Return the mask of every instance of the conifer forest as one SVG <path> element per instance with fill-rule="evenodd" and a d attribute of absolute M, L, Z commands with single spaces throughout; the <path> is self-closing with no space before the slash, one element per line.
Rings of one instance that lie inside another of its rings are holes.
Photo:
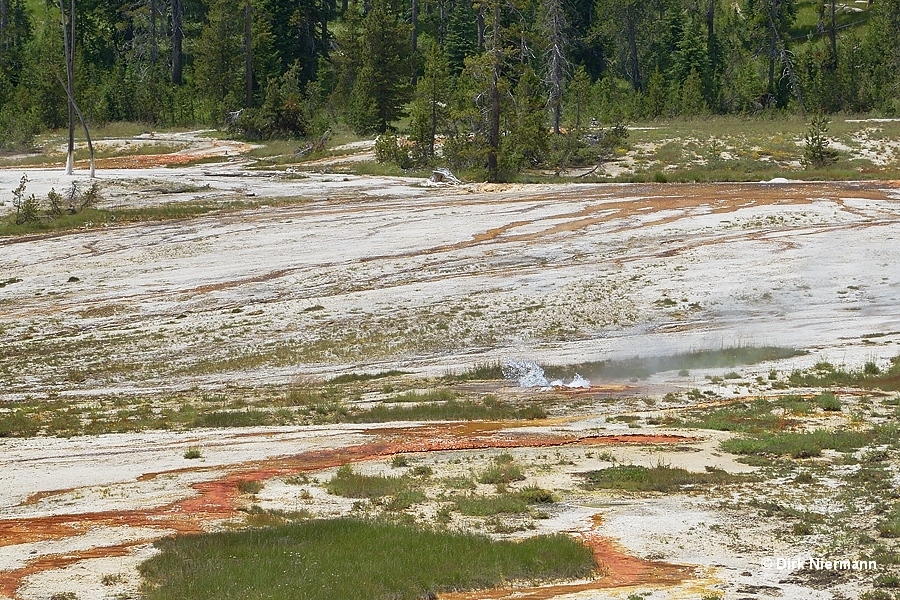
<path fill-rule="evenodd" d="M 380 153 L 394 153 L 398 163 L 427 164 L 435 157 L 435 138 L 441 139 L 443 157 L 453 168 L 484 168 L 490 178 L 532 166 L 577 161 L 580 132 L 589 126 L 663 117 L 782 112 L 806 115 L 842 113 L 887 116 L 900 114 L 900 0 L 477 0 L 70 0 L 0 0 L 0 148 L 27 149 L 36 134 L 68 125 L 67 79 L 70 70 L 75 102 L 88 125 L 132 120 L 156 127 L 221 126 L 246 139 L 315 138 L 337 125 L 361 134 L 392 132 L 409 137 L 409 149 L 399 147 L 391 136 L 383 136 Z"/>

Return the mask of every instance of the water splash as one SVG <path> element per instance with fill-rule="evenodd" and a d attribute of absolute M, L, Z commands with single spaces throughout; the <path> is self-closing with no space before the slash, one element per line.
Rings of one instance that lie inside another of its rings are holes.
<path fill-rule="evenodd" d="M 566 383 L 561 379 L 551 381 L 546 378 L 543 368 L 533 361 L 514 359 L 505 359 L 501 370 L 505 379 L 517 382 L 520 387 L 545 389 L 562 387 L 573 389 L 588 389 L 591 385 L 589 381 L 577 373 L 570 383 Z"/>

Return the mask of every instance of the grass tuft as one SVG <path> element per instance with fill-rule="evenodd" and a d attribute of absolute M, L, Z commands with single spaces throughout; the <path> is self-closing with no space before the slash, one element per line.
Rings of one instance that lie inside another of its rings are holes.
<path fill-rule="evenodd" d="M 718 469 L 709 469 L 703 473 L 690 472 L 684 469 L 661 465 L 650 468 L 636 465 L 619 465 L 584 473 L 584 487 L 589 490 L 600 489 L 613 489 L 640 492 L 648 491 L 669 492 L 692 486 L 712 484 L 725 484 L 740 480 L 740 477 Z"/>
<path fill-rule="evenodd" d="M 326 485 L 326 490 L 331 494 L 347 498 L 366 499 L 378 498 L 388 496 L 394 496 L 407 491 L 410 487 L 409 479 L 402 477 L 372 476 L 355 473 L 350 465 L 343 465 Z"/>

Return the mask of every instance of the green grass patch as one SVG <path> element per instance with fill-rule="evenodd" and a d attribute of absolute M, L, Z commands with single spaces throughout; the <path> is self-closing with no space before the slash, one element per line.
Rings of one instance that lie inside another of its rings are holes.
<path fill-rule="evenodd" d="M 524 480 L 525 477 L 521 466 L 515 463 L 511 455 L 504 453 L 495 458 L 494 463 L 482 471 L 477 478 L 478 482 L 484 484 L 494 484 L 505 485 L 517 481 Z"/>
<path fill-rule="evenodd" d="M 455 499 L 454 504 L 455 510 L 464 515 L 469 516 L 485 517 L 503 514 L 520 514 L 528 511 L 528 504 L 524 499 L 512 494 L 502 494 L 490 496 L 469 496 Z"/>
<path fill-rule="evenodd" d="M 813 400 L 823 411 L 832 412 L 839 412 L 841 409 L 841 404 L 840 399 L 830 392 L 825 392 L 815 397 Z"/>
<path fill-rule="evenodd" d="M 764 432 L 751 436 L 732 439 L 722 442 L 721 446 L 724 450 L 733 454 L 765 456 L 790 456 L 794 458 L 804 458 L 820 456 L 823 449 L 829 449 L 845 452 L 856 450 L 872 442 L 874 437 L 872 432 L 846 431 L 832 431 L 820 429 L 810 432 Z"/>
<path fill-rule="evenodd" d="M 387 398 L 384 402 L 393 403 L 397 403 L 414 402 L 418 403 L 437 402 L 448 402 L 457 398 L 457 393 L 448 389 L 440 389 L 424 392 L 417 392 L 413 391 Z"/>
<path fill-rule="evenodd" d="M 788 380 L 793 387 L 828 387 L 832 386 L 859 387 L 869 389 L 881 389 L 887 391 L 900 391 L 900 355 L 891 359 L 889 367 L 884 371 L 874 362 L 867 362 L 861 368 L 849 369 L 835 366 L 826 362 L 821 362 L 806 370 L 797 370 L 791 373 Z"/>
<path fill-rule="evenodd" d="M 487 398 L 481 401 L 460 401 L 454 400 L 438 403 L 425 403 L 412 406 L 393 406 L 379 405 L 367 411 L 353 414 L 346 417 L 346 422 L 359 423 L 402 421 L 502 420 L 513 419 L 539 419 L 547 417 L 543 407 L 533 405 L 523 408 L 518 408 L 510 404 L 495 399 Z"/>
<path fill-rule="evenodd" d="M 589 549 L 567 535 L 539 536 L 518 542 L 491 540 L 485 536 L 425 529 L 411 525 L 348 519 L 313 520 L 260 529 L 167 538 L 154 544 L 161 552 L 139 567 L 146 582 L 141 592 L 146 600 L 245 600 L 249 598 L 273 600 L 311 598 L 318 600 L 415 600 L 432 593 L 493 588 L 512 581 L 572 580 L 589 576 L 596 567 Z"/>
<path fill-rule="evenodd" d="M 196 427 L 248 427 L 274 424 L 273 414 L 268 411 L 249 409 L 250 410 L 226 411 L 216 411 L 198 415 L 192 424 Z"/>
<path fill-rule="evenodd" d="M 325 489 L 331 494 L 347 498 L 368 499 L 395 495 L 407 491 L 410 487 L 410 479 L 403 477 L 365 475 L 354 472 L 350 465 L 344 465 L 337 472 L 325 485 Z"/>
<path fill-rule="evenodd" d="M 13 236 L 59 232 L 110 226 L 120 224 L 174 220 L 194 218 L 216 212 L 231 212 L 248 209 L 259 208 L 264 202 L 268 207 L 303 202 L 304 198 L 269 198 L 264 201 L 242 201 L 214 202 L 194 201 L 165 203 L 149 207 L 104 209 L 89 207 L 74 214 L 66 213 L 54 218 L 42 218 L 35 221 L 19 224 L 15 223 L 15 214 L 13 213 L 0 220 L 0 236 Z"/>
<path fill-rule="evenodd" d="M 333 384 L 344 384 L 356 382 L 361 382 L 409 374 L 407 372 L 396 370 L 390 370 L 371 374 L 367 373 L 350 373 L 337 376 L 329 380 L 328 383 Z M 319 306 L 319 309 L 324 308 Z"/>
<path fill-rule="evenodd" d="M 900 505 L 896 505 L 882 520 L 877 523 L 876 528 L 880 536 L 886 538 L 900 538 Z"/>
<path fill-rule="evenodd" d="M 498 360 L 493 362 L 481 363 L 477 364 L 461 373 L 451 373 L 442 378 L 446 381 L 483 381 L 502 380 L 504 377 L 502 370 L 503 366 Z"/>
<path fill-rule="evenodd" d="M 569 378 L 578 372 L 588 379 L 631 378 L 646 378 L 656 373 L 670 371 L 688 371 L 698 369 L 721 368 L 732 368 L 743 365 L 750 365 L 773 360 L 778 360 L 806 354 L 805 350 L 768 346 L 740 346 L 715 350 L 704 350 L 676 355 L 656 357 L 637 357 L 626 360 L 591 362 L 565 366 L 548 366 L 544 368 L 547 379 Z"/>
<path fill-rule="evenodd" d="M 473 490 L 477 487 L 475 481 L 472 477 L 462 476 L 450 476 L 441 479 L 441 483 L 445 488 L 455 490 Z"/>
<path fill-rule="evenodd" d="M 662 492 L 677 491 L 687 487 L 715 484 L 725 484 L 741 480 L 740 476 L 730 474 L 722 470 L 708 468 L 706 472 L 698 473 L 675 467 L 661 465 L 650 468 L 636 465 L 619 465 L 611 467 L 583 473 L 584 482 L 582 486 L 589 490 L 610 489 L 639 492 L 653 491 Z"/>
<path fill-rule="evenodd" d="M 520 490 L 486 496 L 478 495 L 468 495 L 454 499 L 453 508 L 460 513 L 467 516 L 487 517 L 505 514 L 520 514 L 528 512 L 531 505 L 549 504 L 555 501 L 550 491 L 534 486 L 529 486 Z"/>
<path fill-rule="evenodd" d="M 254 398 L 251 404 L 245 398 L 203 400 L 174 398 L 155 403 L 143 401 L 123 402 L 117 398 L 102 398 L 88 406 L 55 399 L 28 400 L 13 402 L 0 402 L 0 438 L 13 437 L 96 435 L 106 433 L 126 433 L 150 430 L 171 430 L 182 431 L 200 427 L 246 427 L 349 422 L 361 423 L 398 421 L 402 420 L 429 421 L 536 419 L 546 417 L 544 410 L 539 404 L 521 408 L 489 398 L 484 401 L 457 401 L 428 403 L 412 406 L 399 405 L 393 406 L 380 405 L 370 411 L 353 413 L 340 400 L 342 393 L 337 386 L 322 387 L 296 383 L 286 395 L 265 399 Z"/>
<path fill-rule="evenodd" d="M 815 411 L 815 404 L 797 395 L 787 395 L 776 399 L 759 398 L 751 402 L 739 402 L 728 406 L 695 412 L 684 416 L 681 420 L 672 420 L 668 424 L 684 427 L 725 431 L 746 432 L 781 431 L 797 423 L 796 417 L 809 414 Z"/>

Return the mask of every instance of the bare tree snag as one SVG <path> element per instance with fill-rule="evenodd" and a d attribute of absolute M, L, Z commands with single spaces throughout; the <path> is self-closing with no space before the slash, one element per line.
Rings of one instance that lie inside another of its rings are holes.
<path fill-rule="evenodd" d="M 717 58 L 715 32 L 715 12 L 716 0 L 708 0 L 707 9 L 705 16 L 707 29 L 707 50 L 710 66 L 710 73 L 715 74 L 717 69 Z"/>
<path fill-rule="evenodd" d="M 548 100 L 548 104 L 552 112 L 553 131 L 556 136 L 560 134 L 563 89 L 567 65 L 565 54 L 565 48 L 568 42 L 566 38 L 566 22 L 562 0 L 548 0 L 546 4 L 547 14 L 547 27 L 551 46 L 549 51 L 547 81 L 549 85 L 550 93 Z"/>
<path fill-rule="evenodd" d="M 172 53 L 171 80 L 174 85 L 182 85 L 182 80 L 183 62 L 182 45 L 184 33 L 183 32 L 183 5 L 182 0 L 172 0 Z"/>
<path fill-rule="evenodd" d="M 418 0 L 411 0 L 411 24 L 412 28 L 411 37 L 411 48 L 413 53 L 417 52 L 418 30 L 418 15 L 419 9 Z"/>
<path fill-rule="evenodd" d="M 68 124 L 68 137 L 66 175 L 72 175 L 74 168 L 74 124 L 76 112 L 83 127 L 88 145 L 90 157 L 90 178 L 95 177 L 95 165 L 93 145 L 86 122 L 75 101 L 74 90 L 74 53 L 75 31 L 75 0 L 70 0 L 70 10 L 67 23 L 66 12 L 63 0 L 58 0 L 61 16 L 66 67 L 67 81 L 63 86 L 67 93 L 69 115 Z"/>
<path fill-rule="evenodd" d="M 245 65 L 245 107 L 252 107 L 253 103 L 253 64 L 252 41 L 252 7 L 251 2 L 247 0 L 244 12 L 244 43 Z"/>
<path fill-rule="evenodd" d="M 830 27 L 829 34 L 832 56 L 832 60 L 836 66 L 837 60 L 837 52 L 836 33 L 837 29 L 836 22 L 836 0 L 830 0 Z"/>
<path fill-rule="evenodd" d="M 62 26 L 67 80 L 65 85 L 68 101 L 68 138 L 66 167 L 65 174 L 72 175 L 74 165 L 74 123 L 75 115 L 73 97 L 74 99 L 74 42 L 75 38 L 74 11 L 75 0 L 70 0 L 70 14 L 67 22 L 65 5 L 62 0 L 58 0 L 59 7 L 61 12 L 61 22 Z M 68 30 L 71 26 L 71 36 Z"/>
<path fill-rule="evenodd" d="M 502 60 L 501 50 L 500 21 L 501 14 L 500 7 L 500 0 L 494 0 L 493 13 L 493 28 L 491 56 L 492 60 L 492 76 L 490 89 L 491 111 L 489 130 L 489 146 L 487 160 L 488 179 L 492 182 L 498 182 L 499 176 L 498 155 L 499 151 L 500 107 L 500 98 L 499 85 Z"/>
<path fill-rule="evenodd" d="M 151 35 L 150 58 L 151 64 L 155 65 L 158 59 L 157 28 L 157 0 L 150 0 L 150 17 Z"/>

